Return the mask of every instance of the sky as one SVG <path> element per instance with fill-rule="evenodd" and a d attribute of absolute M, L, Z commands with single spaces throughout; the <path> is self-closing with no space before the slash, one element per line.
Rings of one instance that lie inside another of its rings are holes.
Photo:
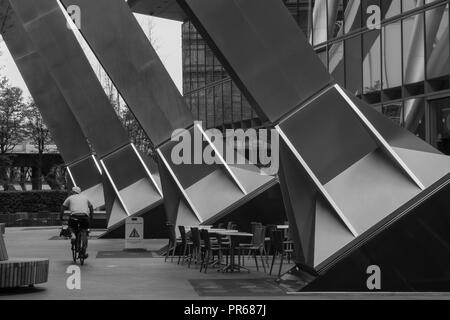
<path fill-rule="evenodd" d="M 134 15 L 143 29 L 148 31 L 149 25 L 149 19 L 152 27 L 152 33 L 156 43 L 156 50 L 161 59 L 181 93 L 182 83 L 182 60 L 181 37 L 181 23 L 175 21 L 141 15 Z M 29 92 L 5 44 L 3 40 L 0 45 L 0 76 L 6 76 L 12 85 L 22 88 L 26 97 L 30 96 Z M 88 59 L 94 59 L 88 53 Z"/>

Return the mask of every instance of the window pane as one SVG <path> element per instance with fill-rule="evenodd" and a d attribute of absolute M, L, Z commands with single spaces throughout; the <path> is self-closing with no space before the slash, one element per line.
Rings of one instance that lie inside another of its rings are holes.
<path fill-rule="evenodd" d="M 344 46 L 343 42 L 339 42 L 332 45 L 329 51 L 329 72 L 340 85 L 345 86 L 344 67 Z"/>
<path fill-rule="evenodd" d="M 345 48 L 346 52 L 345 59 L 345 66 L 346 88 L 351 92 L 356 95 L 361 94 L 362 74 L 362 68 L 361 45 L 361 36 L 357 36 L 345 41 Z"/>
<path fill-rule="evenodd" d="M 403 6 L 402 4 L 403 12 L 406 12 L 415 9 L 424 5 L 424 0 L 403 0 Z"/>
<path fill-rule="evenodd" d="M 361 28 L 361 10 L 360 1 L 358 0 L 354 0 L 356 1 L 350 1 L 347 6 L 345 11 L 345 15 L 344 22 L 345 33 L 348 33 Z"/>
<path fill-rule="evenodd" d="M 228 82 L 223 83 L 222 92 L 223 98 L 224 118 L 224 123 L 227 124 L 231 124 L 233 121 L 232 115 L 233 116 L 231 97 L 231 81 L 226 81 Z"/>
<path fill-rule="evenodd" d="M 401 0 L 391 0 L 389 1 L 383 0 L 381 1 L 382 11 L 382 19 L 388 19 L 400 14 L 401 12 Z"/>
<path fill-rule="evenodd" d="M 344 0 L 328 0 L 328 4 L 329 26 L 328 25 L 329 33 L 329 40 L 337 37 L 343 35 L 344 13 L 344 8 L 343 4 Z"/>
<path fill-rule="evenodd" d="M 205 59 L 206 65 L 205 69 L 207 73 L 206 76 L 206 84 L 208 84 L 214 81 L 214 72 L 213 68 L 214 60 L 214 56 L 212 50 L 208 47 L 210 46 L 206 46 L 206 51 L 205 55 L 206 55 Z"/>
<path fill-rule="evenodd" d="M 426 139 L 425 116 L 425 110 L 424 99 L 411 99 L 405 101 L 404 108 L 404 120 L 405 128 L 412 132 L 417 136 L 424 140 Z"/>
<path fill-rule="evenodd" d="M 417 14 L 403 20 L 403 45 L 404 53 L 403 51 L 404 71 L 404 80 L 405 84 L 410 84 L 419 82 L 424 80 L 424 56 L 425 52 L 424 43 L 424 23 L 423 14 Z"/>
<path fill-rule="evenodd" d="M 214 92 L 215 118 L 215 126 L 217 127 L 222 125 L 223 123 L 223 109 L 222 90 L 222 86 L 221 84 L 214 87 Z"/>
<path fill-rule="evenodd" d="M 449 5 L 441 6 L 435 9 L 430 10 L 426 12 L 426 28 L 427 50 L 427 78 L 430 79 L 437 78 L 449 74 L 449 58 L 450 54 L 449 47 Z"/>
<path fill-rule="evenodd" d="M 233 114 L 233 122 L 236 123 L 242 121 L 242 96 L 240 91 L 237 86 L 233 83 L 232 88 L 232 94 Z"/>
<path fill-rule="evenodd" d="M 250 105 L 243 95 L 242 100 L 242 108 L 243 120 L 248 120 L 252 118 L 252 109 Z"/>
<path fill-rule="evenodd" d="M 383 35 L 382 56 L 383 60 L 382 64 L 383 84 L 383 89 L 388 89 L 397 87 L 401 86 L 402 82 L 402 67 L 401 58 L 402 54 L 401 39 L 401 25 L 400 21 L 398 21 L 387 25 L 382 29 Z"/>
<path fill-rule="evenodd" d="M 313 45 L 316 45 L 327 41 L 327 0 L 315 0 L 314 5 L 313 11 L 312 15 L 313 27 L 312 41 Z"/>
<path fill-rule="evenodd" d="M 191 112 L 194 118 L 194 119 L 198 119 L 199 108 L 199 104 L 198 93 L 193 93 L 191 97 Z"/>
<path fill-rule="evenodd" d="M 316 50 L 316 53 L 324 65 L 326 68 L 328 64 L 327 59 L 327 53 L 326 48 L 323 48 Z"/>
<path fill-rule="evenodd" d="M 380 35 L 380 31 L 376 30 L 364 34 L 363 39 L 364 39 L 363 46 L 364 61 L 363 64 L 363 83 L 364 93 L 367 93 L 381 90 L 381 58 Z"/>
<path fill-rule="evenodd" d="M 214 99 L 214 92 L 213 88 L 208 88 L 207 91 L 207 98 L 206 102 L 207 112 L 207 121 L 206 126 L 207 128 L 211 128 L 214 127 L 215 123 L 214 118 L 215 120 Z"/>
<path fill-rule="evenodd" d="M 385 104 L 382 108 L 382 113 L 391 120 L 399 125 L 403 125 L 403 104 L 402 102 L 399 102 L 395 103 Z"/>

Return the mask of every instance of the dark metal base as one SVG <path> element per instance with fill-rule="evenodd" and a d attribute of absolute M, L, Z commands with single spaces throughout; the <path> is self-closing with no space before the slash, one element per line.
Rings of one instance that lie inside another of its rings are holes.
<path fill-rule="evenodd" d="M 384 220 L 334 256 L 328 264 L 320 266 L 317 277 L 311 276 L 299 267 L 294 268 L 280 278 L 279 284 L 289 291 L 316 292 L 450 292 L 450 232 L 450 174 L 439 181 Z M 373 272 L 370 268 L 374 266 L 379 268 L 379 288 L 371 288 Z"/>

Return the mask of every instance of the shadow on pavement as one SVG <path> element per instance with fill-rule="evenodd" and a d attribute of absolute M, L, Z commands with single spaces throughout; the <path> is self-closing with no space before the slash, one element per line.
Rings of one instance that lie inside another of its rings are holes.
<path fill-rule="evenodd" d="M 21 287 L 19 288 L 14 288 L 0 289 L 0 296 L 23 295 L 24 294 L 32 294 L 44 292 L 47 289 L 40 287 Z"/>

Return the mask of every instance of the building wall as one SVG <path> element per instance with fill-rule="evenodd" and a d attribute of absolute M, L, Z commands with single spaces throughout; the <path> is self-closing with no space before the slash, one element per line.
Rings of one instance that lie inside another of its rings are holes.
<path fill-rule="evenodd" d="M 305 33 L 326 67 L 338 82 L 390 118 L 443 151 L 449 154 L 450 122 L 450 69 L 449 0 L 279 0 L 284 2 L 294 18 Z M 256 127 L 263 125 L 203 40 L 189 21 L 183 24 L 184 94 L 187 102 L 197 119 L 202 120 L 207 128 Z"/>

